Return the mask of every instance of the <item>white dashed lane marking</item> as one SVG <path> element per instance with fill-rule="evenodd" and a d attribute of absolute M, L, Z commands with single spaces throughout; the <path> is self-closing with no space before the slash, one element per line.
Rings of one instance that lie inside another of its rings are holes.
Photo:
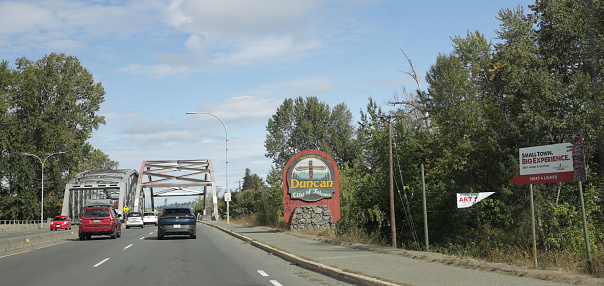
<path fill-rule="evenodd" d="M 260 275 L 264 277 L 268 277 L 269 276 L 265 271 L 261 270 L 257 270 L 257 271 Z M 275 286 L 282 286 L 282 284 L 281 284 L 276 280 L 268 280 Z"/>
<path fill-rule="evenodd" d="M 262 270 L 258 270 L 258 273 L 263 276 L 265 277 L 269 276 L 267 273 Z"/>
<path fill-rule="evenodd" d="M 134 244 L 131 244 L 129 245 L 122 249 L 125 250 L 132 246 Z"/>
<path fill-rule="evenodd" d="M 98 263 L 93 266 L 94 267 L 98 267 L 99 266 L 110 259 L 111 258 L 107 258 Z"/>

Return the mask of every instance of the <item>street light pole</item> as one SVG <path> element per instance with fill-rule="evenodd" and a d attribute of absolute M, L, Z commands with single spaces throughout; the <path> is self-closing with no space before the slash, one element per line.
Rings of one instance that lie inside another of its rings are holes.
<path fill-rule="evenodd" d="M 43 223 L 43 219 L 44 219 L 43 215 L 44 207 L 44 167 L 46 160 L 50 157 L 54 155 L 63 154 L 67 152 L 57 152 L 49 155 L 43 160 L 41 158 L 34 154 L 27 153 L 23 153 L 23 155 L 32 156 L 36 158 L 40 161 L 41 165 L 41 223 Z"/>
<path fill-rule="evenodd" d="M 205 114 L 210 115 L 216 118 L 220 121 L 224 128 L 225 132 L 225 177 L 226 175 L 225 193 L 230 191 L 228 187 L 228 132 L 227 128 L 222 119 L 219 118 L 219 117 L 212 113 L 206 112 L 186 112 L 186 114 Z M 229 202 L 227 202 L 227 224 L 229 224 Z M 214 215 L 217 215 L 218 211 L 217 209 L 217 205 L 215 203 L 214 208 Z M 214 195 L 216 199 L 216 194 L 214 194 Z"/>

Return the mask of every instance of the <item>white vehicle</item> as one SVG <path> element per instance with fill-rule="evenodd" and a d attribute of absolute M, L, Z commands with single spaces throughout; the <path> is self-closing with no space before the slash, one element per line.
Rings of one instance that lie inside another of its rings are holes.
<path fill-rule="evenodd" d="M 126 228 L 128 229 L 131 227 L 138 227 L 142 228 L 144 227 L 144 223 L 140 212 L 129 212 L 128 215 L 126 219 Z"/>
<path fill-rule="evenodd" d="M 157 215 L 155 212 L 144 212 L 143 217 L 143 223 L 146 224 L 152 224 L 157 225 L 158 220 Z"/>

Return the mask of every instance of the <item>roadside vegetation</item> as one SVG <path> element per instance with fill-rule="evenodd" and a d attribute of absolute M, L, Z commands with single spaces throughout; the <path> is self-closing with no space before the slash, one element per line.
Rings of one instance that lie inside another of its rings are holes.
<path fill-rule="evenodd" d="M 248 169 L 243 182 L 256 181 L 232 196 L 231 217 L 251 221 L 255 224 L 283 228 L 281 175 L 288 158 L 300 150 L 317 149 L 329 153 L 338 164 L 341 176 L 341 217 L 334 235 L 339 239 L 388 246 L 391 238 L 388 175 L 388 122 L 383 116 L 393 116 L 392 129 L 394 156 L 396 227 L 399 248 L 425 251 L 422 206 L 421 165 L 425 168 L 430 251 L 475 258 L 533 268 L 530 200 L 528 186 L 517 186 L 507 181 L 519 174 L 518 153 L 520 148 L 569 142 L 574 134 L 580 134 L 586 143 L 585 154 L 589 178 L 583 182 L 583 188 L 593 265 L 588 264 L 577 182 L 533 185 L 534 193 L 538 268 L 571 270 L 604 277 L 604 208 L 604 132 L 603 128 L 604 42 L 604 1 L 588 0 L 547 0 L 536 2 L 527 12 L 520 8 L 501 10 L 498 16 L 500 26 L 495 39 L 487 39 L 478 31 L 469 31 L 465 36 L 452 36 L 453 52 L 439 55 L 425 76 L 428 88 L 423 90 L 411 61 L 401 48 L 401 58 L 409 63 L 407 75 L 417 81 L 417 89 L 394 94 L 388 103 L 380 105 L 371 97 L 356 123 L 352 123 L 353 116 L 344 103 L 331 107 L 314 97 L 286 99 L 267 123 L 266 156 L 273 160 L 274 167 L 266 181 L 259 184 Z M 496 192 L 471 208 L 457 209 L 455 193 Z M 225 203 L 219 200 L 223 212 Z"/>
<path fill-rule="evenodd" d="M 102 116 L 96 115 L 104 99 L 105 91 L 101 84 L 94 81 L 92 74 L 82 67 L 78 59 L 64 54 L 52 53 L 37 61 L 33 61 L 24 57 L 16 60 L 14 69 L 10 67 L 8 61 L 0 61 L 0 220 L 31 220 L 40 218 L 40 201 L 42 181 L 40 177 L 41 163 L 38 159 L 25 153 L 32 154 L 45 161 L 44 169 L 44 185 L 45 191 L 44 208 L 45 216 L 60 214 L 63 198 L 63 191 L 68 180 L 80 172 L 88 170 L 116 169 L 118 164 L 101 151 L 95 148 L 87 141 L 98 127 L 106 122 Z M 57 152 L 66 152 L 50 157 L 46 157 Z"/>

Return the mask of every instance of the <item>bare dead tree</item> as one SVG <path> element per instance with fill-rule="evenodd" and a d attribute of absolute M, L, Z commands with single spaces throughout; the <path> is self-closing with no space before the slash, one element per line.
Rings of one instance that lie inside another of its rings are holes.
<path fill-rule="evenodd" d="M 393 99 L 388 103 L 392 105 L 402 104 L 406 107 L 408 115 L 416 121 L 423 121 L 426 129 L 431 134 L 431 126 L 429 114 L 421 100 L 423 91 L 421 87 L 420 78 L 417 73 L 412 61 L 401 46 L 398 46 L 407 61 L 411 71 L 403 71 L 403 73 L 407 74 L 415 81 L 417 88 L 416 93 L 407 92 L 406 88 L 402 85 L 402 92 L 400 100 L 398 93 L 393 93 Z"/>

